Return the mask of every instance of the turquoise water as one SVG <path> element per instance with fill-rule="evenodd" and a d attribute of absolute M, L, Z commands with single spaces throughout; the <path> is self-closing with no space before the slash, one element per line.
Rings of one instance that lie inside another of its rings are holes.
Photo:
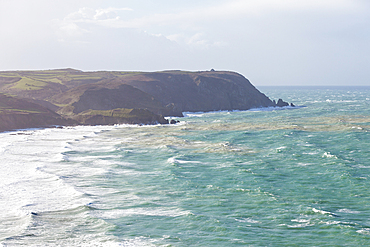
<path fill-rule="evenodd" d="M 4 246 L 256 246 L 368 246 L 370 242 L 370 132 L 370 88 L 281 88 L 265 87 L 259 89 L 272 99 L 282 98 L 299 106 L 295 108 L 273 109 L 257 109 L 237 112 L 189 113 L 177 125 L 159 126 L 103 126 L 21 131 L 0 134 L 2 141 L 0 147 L 3 178 L 0 184 L 0 205 L 6 213 L 0 218 L 0 243 Z"/>

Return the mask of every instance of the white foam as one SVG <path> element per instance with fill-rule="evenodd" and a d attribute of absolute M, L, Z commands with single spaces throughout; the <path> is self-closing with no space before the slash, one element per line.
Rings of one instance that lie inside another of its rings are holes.
<path fill-rule="evenodd" d="M 223 110 L 218 111 L 200 112 L 184 112 L 182 113 L 184 117 L 203 117 L 207 115 L 220 114 L 229 114 L 232 112 L 261 112 L 268 111 L 285 110 L 289 110 L 298 109 L 306 107 L 307 106 L 293 106 L 275 107 L 271 106 L 269 107 L 265 107 L 253 108 L 246 110 L 229 110 L 231 111 Z"/>
<path fill-rule="evenodd" d="M 151 247 L 158 246 L 152 243 L 156 241 L 155 240 L 146 238 L 144 237 L 138 237 L 131 239 L 127 239 L 122 243 L 124 247 Z M 122 246 L 121 244 L 120 246 Z"/>
<path fill-rule="evenodd" d="M 345 213 L 354 214 L 358 214 L 362 212 L 357 211 L 344 208 L 342 209 L 340 209 L 336 212 Z"/>
<path fill-rule="evenodd" d="M 1 216 L 0 231 L 0 240 L 3 240 L 10 237 L 17 235 L 25 229 L 31 222 L 31 215 L 24 212 L 22 212 L 18 210 L 12 210 L 6 211 L 4 209 Z M 3 205 L 0 205 L 1 208 L 3 209 Z"/>
<path fill-rule="evenodd" d="M 174 157 L 172 157 L 168 159 L 167 162 L 173 164 L 201 164 L 201 162 L 199 161 L 187 161 L 178 159 Z"/>
<path fill-rule="evenodd" d="M 370 235 L 370 228 L 363 228 L 365 229 L 358 230 L 355 232 L 365 235 Z"/>
<path fill-rule="evenodd" d="M 211 111 L 207 112 L 184 112 L 181 114 L 185 117 L 203 117 L 205 115 L 212 115 L 220 113 L 227 113 L 230 111 Z"/>
<path fill-rule="evenodd" d="M 89 201 L 83 194 L 67 183 L 57 175 L 53 174 L 52 170 L 58 170 L 63 160 L 63 153 L 68 151 L 68 142 L 76 138 L 81 138 L 88 135 L 96 135 L 96 129 L 75 127 L 67 129 L 42 129 L 2 133 L 0 135 L 1 141 L 0 148 L 1 166 L 2 170 L 0 182 L 0 207 L 4 213 L 0 214 L 0 239 L 19 234 L 30 224 L 30 214 L 34 213 L 64 210 L 74 208 L 89 203 Z M 92 172 L 97 172 L 97 169 L 92 169 Z M 12 221 L 14 224 L 9 225 Z"/>
<path fill-rule="evenodd" d="M 313 226 L 315 224 L 311 224 L 305 223 L 303 224 L 290 225 L 286 225 L 290 228 L 304 228 L 309 226 Z"/>
<path fill-rule="evenodd" d="M 315 208 L 312 208 L 313 212 L 323 214 L 332 214 L 330 212 L 322 210 L 319 210 Z"/>
<path fill-rule="evenodd" d="M 330 152 L 326 152 L 321 156 L 324 158 L 330 158 L 339 159 L 334 155 L 330 154 Z"/>
<path fill-rule="evenodd" d="M 337 216 L 337 215 L 331 212 L 317 209 L 316 208 L 312 208 L 312 211 L 316 213 L 319 213 L 325 215 L 333 216 Z"/>
<path fill-rule="evenodd" d="M 304 228 L 309 226 L 313 226 L 314 224 L 315 223 L 311 223 L 310 220 L 306 219 L 294 219 L 290 221 L 295 222 L 299 223 L 300 224 L 290 225 L 286 225 L 290 228 Z"/>
<path fill-rule="evenodd" d="M 258 224 L 262 222 L 255 220 L 251 218 L 242 218 L 240 219 L 235 219 L 236 221 L 244 223 Z"/>
<path fill-rule="evenodd" d="M 102 211 L 96 212 L 97 216 L 106 219 L 115 219 L 121 217 L 133 216 L 137 215 L 152 216 L 178 217 L 181 216 L 189 215 L 193 214 L 189 211 L 185 211 L 178 208 L 160 207 L 156 207 L 158 208 L 141 208 L 119 209 L 106 211 Z"/>
<path fill-rule="evenodd" d="M 273 106 L 269 107 L 253 108 L 252 108 L 246 111 L 259 112 L 268 111 L 285 110 L 290 110 L 303 108 L 306 106 L 292 106 L 276 107 L 271 107 Z"/>
<path fill-rule="evenodd" d="M 362 165 L 356 165 L 353 167 L 364 169 L 369 169 L 370 167 L 370 166 Z"/>
<path fill-rule="evenodd" d="M 298 164 L 297 162 L 297 166 L 302 167 L 313 165 L 309 163 L 303 163 L 299 162 Z"/>

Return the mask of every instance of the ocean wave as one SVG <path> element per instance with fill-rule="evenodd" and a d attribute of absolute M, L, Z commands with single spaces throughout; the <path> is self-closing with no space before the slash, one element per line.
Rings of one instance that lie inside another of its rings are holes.
<path fill-rule="evenodd" d="M 237 221 L 243 223 L 259 224 L 261 223 L 260 221 L 252 219 L 253 218 L 237 218 L 239 219 L 234 219 Z"/>
<path fill-rule="evenodd" d="M 360 211 L 352 210 L 344 208 L 342 209 L 337 210 L 337 212 L 341 213 L 356 214 L 362 213 Z"/>
<path fill-rule="evenodd" d="M 299 224 L 290 225 L 286 225 L 290 228 L 304 228 L 306 227 L 313 226 L 316 224 L 310 221 L 312 220 L 308 219 L 294 219 L 290 221 L 295 222 Z"/>
<path fill-rule="evenodd" d="M 93 213 L 97 217 L 105 219 L 116 219 L 122 217 L 135 216 L 140 215 L 149 216 L 170 217 L 176 217 L 190 215 L 194 215 L 189 211 L 183 210 L 179 208 L 169 207 L 158 207 L 154 208 L 136 208 L 122 209 L 118 209 L 106 211 L 97 211 Z"/>
<path fill-rule="evenodd" d="M 331 212 L 318 209 L 314 208 L 312 208 L 312 211 L 316 213 L 320 213 L 320 214 L 332 216 L 337 217 L 339 216 Z"/>
<path fill-rule="evenodd" d="M 355 232 L 365 235 L 370 235 L 370 228 L 363 228 L 365 229 L 358 230 Z"/>
<path fill-rule="evenodd" d="M 197 161 L 193 161 L 181 160 L 174 157 L 172 157 L 168 159 L 167 162 L 173 164 L 200 164 L 203 162 Z"/>
<path fill-rule="evenodd" d="M 9 140 L 6 144 L 2 145 L 2 178 L 0 181 L 0 194 L 2 198 L 0 208 L 7 213 L 0 216 L 0 229 L 7 229 L 7 231 L 1 233 L 1 236 L 17 235 L 31 224 L 34 219 L 30 216 L 44 212 L 57 211 L 69 209 L 84 205 L 90 201 L 84 194 L 78 191 L 72 186 L 65 182 L 63 178 L 50 172 L 55 164 L 57 170 L 63 157 L 62 153 L 66 151 L 66 142 L 71 139 L 77 136 L 82 136 L 86 134 L 86 130 L 82 133 L 78 133 L 74 130 L 48 129 L 27 130 L 28 135 L 12 135 L 15 133 L 2 133 L 3 138 Z M 16 228 L 9 227 L 9 219 L 13 219 Z M 14 132 L 17 133 L 25 133 L 23 132 Z"/>
<path fill-rule="evenodd" d="M 303 111 L 279 111 L 263 113 L 245 112 L 222 112 L 181 121 L 183 126 L 176 125 L 143 127 L 137 126 L 93 126 L 46 130 L 23 131 L 0 134 L 1 179 L 0 184 L 0 207 L 3 211 L 0 221 L 0 235 L 10 237 L 0 241 L 5 246 L 42 246 L 56 243 L 63 246 L 125 246 L 192 245 L 211 246 L 239 244 L 235 239 L 241 239 L 252 245 L 287 245 L 294 243 L 301 246 L 326 244 L 328 234 L 332 234 L 332 245 L 339 245 L 356 235 L 356 245 L 367 245 L 369 232 L 366 215 L 368 204 L 366 199 L 369 174 L 368 133 L 352 126 L 367 128 L 370 122 L 367 105 L 358 110 L 352 108 L 351 103 L 331 104 L 325 102 L 317 105 L 311 105 Z M 294 102 L 306 102 L 304 93 L 300 95 L 286 94 Z M 326 94 L 315 91 L 308 97 L 326 101 Z M 277 239 L 276 228 L 281 238 Z M 341 192 L 333 194 L 333 189 Z"/>
<path fill-rule="evenodd" d="M 330 152 L 326 152 L 321 156 L 324 158 L 331 158 L 338 159 L 338 157 L 334 155 L 333 156 Z"/>
<path fill-rule="evenodd" d="M 267 111 L 286 110 L 291 110 L 303 108 L 307 107 L 305 106 L 290 106 L 278 107 L 274 107 L 270 106 L 272 107 L 267 107 L 253 108 L 246 110 L 222 110 L 218 111 L 198 112 L 183 112 L 183 116 L 186 117 L 203 117 L 207 115 L 222 114 L 226 114 L 234 112 L 260 112 Z"/>

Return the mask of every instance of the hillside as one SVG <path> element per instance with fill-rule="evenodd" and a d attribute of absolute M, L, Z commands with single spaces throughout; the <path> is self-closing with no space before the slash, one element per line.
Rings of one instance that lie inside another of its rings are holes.
<path fill-rule="evenodd" d="M 67 119 L 48 109 L 44 107 L 22 99 L 18 99 L 4 94 L 0 94 L 0 131 L 28 128 L 45 127 L 56 125 L 75 125 L 79 123 L 71 119 Z"/>
<path fill-rule="evenodd" d="M 260 92 L 245 78 L 237 73 L 229 72 L 191 72 L 170 71 L 166 72 L 142 73 L 133 73 L 107 79 L 103 79 L 99 82 L 78 86 L 65 92 L 57 94 L 49 99 L 51 102 L 64 106 L 60 113 L 64 114 L 72 112 L 76 114 L 89 108 L 99 110 L 111 110 L 115 108 L 132 108 L 133 105 L 139 108 L 151 110 L 154 113 L 166 116 L 182 116 L 182 112 L 189 111 L 245 110 L 256 107 L 261 107 L 274 106 L 274 104 L 270 99 Z"/>

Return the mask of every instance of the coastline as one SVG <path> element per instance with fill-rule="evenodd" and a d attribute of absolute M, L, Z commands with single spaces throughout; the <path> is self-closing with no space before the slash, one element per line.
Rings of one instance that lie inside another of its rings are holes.
<path fill-rule="evenodd" d="M 137 126 L 137 127 L 144 126 L 167 125 L 173 125 L 181 123 L 181 119 L 185 119 L 191 117 L 200 117 L 205 114 L 229 113 L 236 112 L 257 112 L 261 111 L 290 110 L 299 109 L 307 106 L 288 106 L 280 107 L 276 106 L 274 107 L 267 107 L 253 108 L 246 110 L 233 110 L 229 111 L 227 110 L 215 111 L 193 112 L 183 112 L 183 117 L 171 116 L 167 116 L 163 118 L 166 119 L 167 123 L 151 122 L 153 123 L 123 123 L 101 124 L 84 124 L 80 123 L 68 125 L 61 125 L 55 124 L 57 125 L 44 126 L 24 128 L 17 128 L 4 130 L 0 129 L 0 133 L 25 131 L 38 130 L 42 129 L 57 128 L 62 129 L 72 127 L 95 126 L 124 126 L 124 125 L 132 127 Z"/>
<path fill-rule="evenodd" d="M 166 120 L 165 117 L 184 117 L 183 112 L 189 112 L 242 111 L 270 107 L 285 107 L 290 105 L 279 97 L 278 101 L 272 100 L 252 85 L 249 80 L 242 75 L 235 72 L 225 71 L 204 71 L 192 72 L 188 71 L 144 72 L 135 73 L 114 71 L 96 72 L 84 72 L 71 69 L 65 70 L 0 72 L 0 124 L 0 131 L 7 131 L 32 128 L 46 128 L 57 126 L 135 124 L 143 125 L 164 124 L 175 124 L 176 120 Z M 21 84 L 25 79 L 32 80 L 35 84 Z M 37 84 L 41 79 L 42 83 Z M 59 83 L 55 83 L 57 79 Z"/>

